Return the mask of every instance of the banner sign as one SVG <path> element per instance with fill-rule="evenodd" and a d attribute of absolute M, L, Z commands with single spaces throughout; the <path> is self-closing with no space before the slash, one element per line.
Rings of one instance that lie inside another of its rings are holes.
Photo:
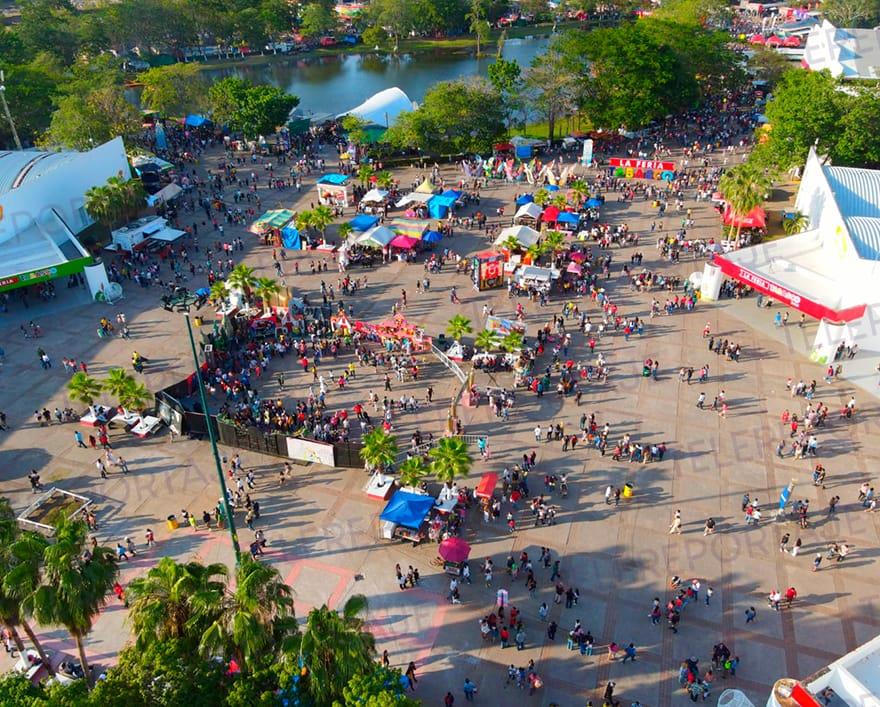
<path fill-rule="evenodd" d="M 858 305 L 842 310 L 835 310 L 820 303 L 812 300 L 729 260 L 722 256 L 716 255 L 713 261 L 727 275 L 738 281 L 748 285 L 757 291 L 770 296 L 779 301 L 818 320 L 826 319 L 832 322 L 850 322 L 860 319 L 866 311 L 867 304 Z"/>
<path fill-rule="evenodd" d="M 614 176 L 618 177 L 642 179 L 653 179 L 671 181 L 675 174 L 675 162 L 626 158 L 609 158 L 609 172 Z"/>
<path fill-rule="evenodd" d="M 586 139 L 583 144 L 583 149 L 581 159 L 581 164 L 588 167 L 592 164 L 594 143 L 592 139 Z"/>
<path fill-rule="evenodd" d="M 288 456 L 291 458 L 300 461 L 314 462 L 328 466 L 335 466 L 335 462 L 334 449 L 333 445 L 305 439 L 286 437 Z"/>
<path fill-rule="evenodd" d="M 34 284 L 48 280 L 81 272 L 85 266 L 91 264 L 92 259 L 87 257 L 69 261 L 50 267 L 0 278 L 0 292 Z"/>

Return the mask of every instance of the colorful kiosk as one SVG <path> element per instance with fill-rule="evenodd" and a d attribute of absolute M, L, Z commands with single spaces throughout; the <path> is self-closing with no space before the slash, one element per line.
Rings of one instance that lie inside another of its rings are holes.
<path fill-rule="evenodd" d="M 329 173 L 320 178 L 316 184 L 319 203 L 323 205 L 340 205 L 346 207 L 351 206 L 353 197 L 350 182 L 349 176 L 337 173 Z"/>
<path fill-rule="evenodd" d="M 474 283 L 480 291 L 500 287 L 504 285 L 503 271 L 505 258 L 503 253 L 493 250 L 487 250 L 476 253 L 473 258 L 472 269 L 472 275 Z"/>

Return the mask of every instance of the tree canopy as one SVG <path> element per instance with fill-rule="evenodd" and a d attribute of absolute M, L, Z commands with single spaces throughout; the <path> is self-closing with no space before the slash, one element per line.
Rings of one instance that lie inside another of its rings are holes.
<path fill-rule="evenodd" d="M 277 127 L 285 124 L 290 112 L 299 102 L 298 97 L 286 93 L 278 88 L 267 85 L 255 85 L 243 79 L 232 77 L 228 77 L 215 82 L 209 89 L 207 102 L 213 119 L 218 123 L 243 134 L 250 139 L 263 135 L 273 133 Z"/>
<path fill-rule="evenodd" d="M 168 66 L 153 68 L 139 75 L 138 79 L 143 85 L 141 101 L 145 107 L 156 111 L 165 116 L 179 116 L 189 112 L 197 111 L 204 102 L 204 82 L 201 76 L 199 66 L 194 64 L 173 64 Z"/>

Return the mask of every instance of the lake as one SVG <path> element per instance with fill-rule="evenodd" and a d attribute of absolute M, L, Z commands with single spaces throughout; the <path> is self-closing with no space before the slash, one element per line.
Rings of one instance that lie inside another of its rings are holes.
<path fill-rule="evenodd" d="M 472 54 L 452 53 L 441 49 L 397 56 L 372 54 L 308 55 L 280 56 L 265 64 L 237 64 L 204 70 L 204 74 L 210 81 L 229 76 L 236 76 L 258 83 L 269 83 L 300 97 L 300 108 L 307 112 L 338 114 L 355 107 L 377 92 L 396 86 L 403 90 L 412 101 L 421 102 L 428 88 L 436 82 L 487 74 L 487 66 L 495 60 L 494 46 L 490 46 L 491 54 L 478 58 Z M 549 38 L 507 39 L 502 54 L 505 59 L 518 61 L 522 67 L 527 67 L 534 57 L 544 52 L 548 46 Z"/>

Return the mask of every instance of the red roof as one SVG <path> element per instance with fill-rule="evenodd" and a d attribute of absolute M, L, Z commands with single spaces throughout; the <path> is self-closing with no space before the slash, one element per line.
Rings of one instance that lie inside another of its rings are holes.
<path fill-rule="evenodd" d="M 551 205 L 544 209 L 542 216 L 542 219 L 547 222 L 555 222 L 560 214 L 560 210 L 556 207 Z"/>
<path fill-rule="evenodd" d="M 479 497 L 490 498 L 493 493 L 498 480 L 498 473 L 490 472 L 485 474 L 481 477 L 480 481 L 475 490 L 475 496 Z"/>
<path fill-rule="evenodd" d="M 762 207 L 756 207 L 744 216 L 737 216 L 727 204 L 723 214 L 723 223 L 726 225 L 741 228 L 764 228 L 766 225 L 766 213 Z"/>

